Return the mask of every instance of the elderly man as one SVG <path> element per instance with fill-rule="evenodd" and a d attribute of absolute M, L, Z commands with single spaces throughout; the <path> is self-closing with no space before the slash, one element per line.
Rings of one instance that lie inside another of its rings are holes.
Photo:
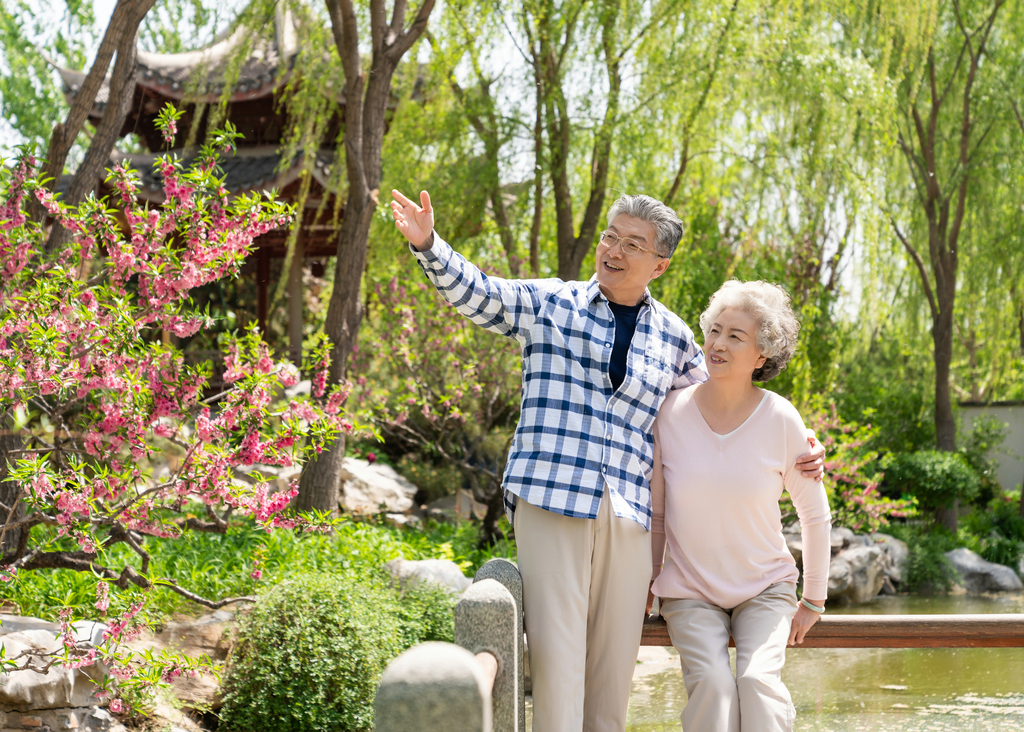
<path fill-rule="evenodd" d="M 523 360 L 522 410 L 502 479 L 506 508 L 514 526 L 524 595 L 524 617 L 533 676 L 534 732 L 622 732 L 625 727 L 630 684 L 638 650 L 651 571 L 649 479 L 653 470 L 652 423 L 668 391 L 707 380 L 703 354 L 686 323 L 650 296 L 646 286 L 665 272 L 682 235 L 682 223 L 667 206 L 647 196 L 622 196 L 612 206 L 596 252 L 596 274 L 587 283 L 556 280 L 508 280 L 486 276 L 436 235 L 429 194 L 422 192 L 419 205 L 393 190 L 392 212 L 397 229 L 406 237 L 421 267 L 441 295 L 474 323 L 520 342 Z M 802 463 L 812 476 L 820 474 L 820 450 Z"/>

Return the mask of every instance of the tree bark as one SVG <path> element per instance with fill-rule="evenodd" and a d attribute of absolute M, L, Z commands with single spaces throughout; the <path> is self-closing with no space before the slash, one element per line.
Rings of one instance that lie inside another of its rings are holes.
<path fill-rule="evenodd" d="M 43 176 L 51 179 L 48 185 L 51 191 L 55 190 L 63 172 L 67 157 L 83 125 L 94 105 L 115 52 L 120 54 L 126 38 L 132 41 L 132 65 L 130 81 L 134 85 L 134 45 L 140 24 L 156 0 L 118 0 L 106 29 L 95 59 L 63 123 L 55 125 L 47 150 Z M 45 209 L 33 197 L 29 204 L 29 216 L 38 223 L 42 222 L 46 215 Z M 110 101 L 104 117 L 116 106 L 112 87 Z M 110 148 L 103 155 L 104 160 L 109 156 Z M 89 150 L 97 146 L 95 140 Z"/>
<path fill-rule="evenodd" d="M 121 38 L 110 84 L 108 103 L 82 163 L 78 168 L 64 197 L 64 202 L 69 205 L 79 205 L 94 191 L 107 166 L 134 98 L 137 60 L 137 29 L 143 17 L 139 17 L 135 26 L 136 32 L 130 35 L 126 32 Z M 48 250 L 53 251 L 71 240 L 71 232 L 56 223 L 52 228 L 47 244 Z"/>
<path fill-rule="evenodd" d="M 412 24 L 405 28 L 407 0 L 395 0 L 391 22 L 387 23 L 385 3 L 381 0 L 370 2 L 371 66 L 366 72 L 362 69 L 358 18 L 352 0 L 325 0 L 332 23 L 332 31 L 346 80 L 346 98 L 344 142 L 348 194 L 338 241 L 334 285 L 324 328 L 331 347 L 330 384 L 337 384 L 345 378 L 347 360 L 355 345 L 363 313 L 360 291 L 362 275 L 366 264 L 368 236 L 373 213 L 379 202 L 382 144 L 393 75 L 402 58 L 424 31 L 435 0 L 424 0 Z M 307 464 L 302 473 L 296 507 L 300 510 L 317 510 L 334 514 L 338 512 L 340 472 L 345 449 L 344 436 L 340 436 L 321 455 Z"/>
<path fill-rule="evenodd" d="M 22 527 L 5 529 L 7 524 L 20 520 L 25 514 L 25 506 L 21 500 L 22 490 L 17 483 L 7 480 L 9 462 L 14 462 L 15 456 L 11 453 L 21 447 L 23 442 L 19 436 L 7 433 L 5 421 L 0 421 L 0 426 L 4 427 L 4 434 L 0 434 L 0 502 L 5 508 L 0 507 L 0 530 L 4 534 L 0 544 L 0 558 L 15 555 L 20 543 L 22 532 L 29 530 Z"/>

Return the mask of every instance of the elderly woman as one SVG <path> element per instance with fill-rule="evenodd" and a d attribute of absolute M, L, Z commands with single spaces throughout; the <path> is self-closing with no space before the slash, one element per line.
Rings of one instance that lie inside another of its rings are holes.
<path fill-rule="evenodd" d="M 710 380 L 668 395 L 654 424 L 655 464 L 652 482 L 654 581 L 652 587 L 680 657 L 689 700 L 681 716 L 684 732 L 762 732 L 792 730 L 795 711 L 781 676 L 787 644 L 800 643 L 824 610 L 830 552 L 830 513 L 823 485 L 793 469 L 798 455 L 806 450 L 806 429 L 796 409 L 784 398 L 753 385 L 777 376 L 794 354 L 799 326 L 783 289 L 769 283 L 729 281 L 717 291 L 700 319 Z M 803 599 L 797 601 L 798 570 L 783 538 L 779 502 L 786 488 L 799 515 L 803 540 Z M 730 634 L 736 645 L 736 677 L 731 673 L 728 649 Z"/>

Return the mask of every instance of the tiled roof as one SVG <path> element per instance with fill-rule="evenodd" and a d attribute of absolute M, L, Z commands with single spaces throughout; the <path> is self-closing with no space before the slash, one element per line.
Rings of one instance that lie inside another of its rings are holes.
<path fill-rule="evenodd" d="M 228 68 L 238 49 L 249 42 L 250 29 L 239 26 L 204 49 L 176 54 L 157 54 L 138 50 L 137 57 L 136 83 L 174 99 L 182 99 L 187 93 L 191 99 L 202 98 L 212 101 L 220 98 L 228 82 Z M 249 99 L 267 95 L 284 82 L 293 65 L 298 48 L 298 32 L 293 13 L 282 3 L 275 15 L 273 27 L 256 39 L 248 57 L 239 70 L 230 76 L 232 100 Z M 87 75 L 83 72 L 57 67 L 63 82 L 63 92 L 70 102 L 78 92 Z M 98 94 L 94 111 L 101 113 L 109 98 L 109 77 L 104 82 Z"/>
<path fill-rule="evenodd" d="M 304 165 L 305 153 L 301 151 L 286 169 L 280 170 L 282 155 L 274 146 L 241 149 L 228 156 L 221 156 L 218 164 L 223 171 L 225 188 L 233 195 L 272 189 L 280 190 L 297 179 Z M 164 201 L 162 175 L 152 167 L 159 155 L 144 153 L 125 153 L 115 150 L 111 156 L 111 166 L 125 162 L 140 174 L 141 184 L 138 194 L 141 198 L 157 203 Z M 335 155 L 333 151 L 319 150 L 313 163 L 312 175 L 327 191 L 335 192 L 330 180 Z M 187 167 L 196 160 L 196 151 L 186 153 L 180 151 L 174 151 Z M 66 191 L 72 176 L 67 175 L 62 177 L 57 187 L 59 193 Z"/>

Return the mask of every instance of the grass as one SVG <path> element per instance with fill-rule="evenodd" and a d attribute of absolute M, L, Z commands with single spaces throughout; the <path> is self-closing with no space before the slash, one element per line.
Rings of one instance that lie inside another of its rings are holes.
<path fill-rule="evenodd" d="M 373 571 L 394 558 L 415 560 L 433 558 L 453 560 L 469 577 L 491 557 L 515 558 L 515 542 L 507 536 L 494 547 L 478 549 L 478 525 L 466 521 L 458 525 L 431 522 L 423 529 L 397 527 L 376 522 L 346 520 L 331 534 L 298 534 L 283 529 L 269 533 L 255 528 L 251 523 L 234 522 L 226 534 L 190 532 L 175 540 L 148 537 L 144 546 L 151 556 L 150 576 L 172 578 L 189 591 L 210 599 L 259 594 L 297 573 L 355 570 Z M 16 582 L 0 587 L 0 599 L 16 602 L 22 614 L 53 620 L 60 608 L 71 607 L 76 618 L 100 619 L 101 614 L 94 608 L 96 580 L 91 574 L 66 570 L 23 571 Z M 147 614 L 157 624 L 176 616 L 198 616 L 209 610 L 165 588 L 157 587 L 148 593 Z M 139 558 L 123 545 L 116 545 L 103 557 L 105 565 L 117 569 L 129 563 L 139 569 Z M 138 593 L 120 593 L 117 601 L 112 587 L 111 615 Z M 262 554 L 262 580 L 252 580 L 253 557 Z"/>

